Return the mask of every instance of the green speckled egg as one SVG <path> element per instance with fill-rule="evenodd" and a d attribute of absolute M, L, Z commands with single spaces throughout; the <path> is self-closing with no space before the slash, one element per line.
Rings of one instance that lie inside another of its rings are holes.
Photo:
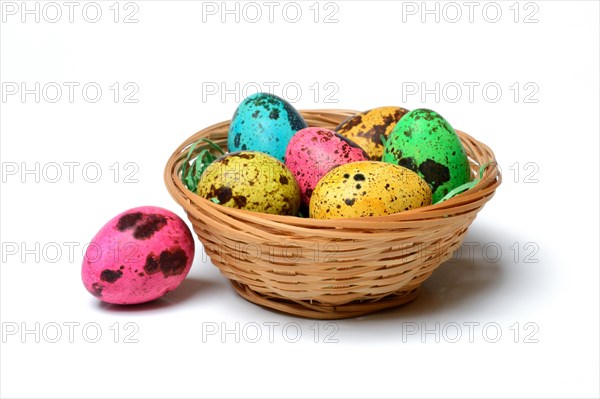
<path fill-rule="evenodd" d="M 309 209 L 310 217 L 320 219 L 327 219 L 350 218 L 387 215 L 401 212 L 431 204 L 431 190 L 429 186 L 417 173 L 402 167 L 388 163 L 372 161 L 360 161 L 342 165 L 331 170 L 317 184 L 312 194 Z"/>
<path fill-rule="evenodd" d="M 299 187 L 293 175 L 285 165 L 272 156 L 260 152 L 250 151 L 241 151 L 228 154 L 214 161 L 202 174 L 198 183 L 197 194 L 200 196 L 225 206 L 258 212 L 283 215 L 296 215 L 299 209 L 301 196 Z"/>
<path fill-rule="evenodd" d="M 415 109 L 406 114 L 396 125 L 390 134 L 385 146 L 382 161 L 397 164 L 417 172 L 431 187 L 433 194 L 433 202 L 435 203 L 445 196 L 448 192 L 470 180 L 470 169 L 466 153 L 458 136 L 450 124 L 440 115 L 432 110 L 424 109 Z"/>

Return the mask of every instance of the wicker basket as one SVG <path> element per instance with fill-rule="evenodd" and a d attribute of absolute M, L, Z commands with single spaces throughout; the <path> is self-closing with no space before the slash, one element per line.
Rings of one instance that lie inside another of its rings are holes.
<path fill-rule="evenodd" d="M 229 120 L 203 129 L 186 140 L 167 161 L 164 178 L 168 191 L 185 210 L 195 231 L 212 261 L 231 282 L 235 290 L 245 299 L 260 305 L 298 316 L 320 319 L 337 319 L 358 316 L 407 303 L 415 299 L 424 280 L 461 245 L 469 226 L 485 203 L 490 199 L 501 182 L 501 176 L 492 151 L 486 146 L 463 132 L 457 131 L 469 156 L 473 176 L 479 173 L 481 165 L 488 164 L 479 183 L 475 187 L 441 203 L 388 216 L 337 220 L 323 220 L 258 213 L 221 206 L 198 196 L 188 190 L 180 180 L 180 170 L 191 144 L 205 137 L 225 147 L 229 125 Z M 357 111 L 343 110 L 312 110 L 300 112 L 310 126 L 333 128 Z M 194 152 L 198 152 L 203 148 L 199 145 Z"/>

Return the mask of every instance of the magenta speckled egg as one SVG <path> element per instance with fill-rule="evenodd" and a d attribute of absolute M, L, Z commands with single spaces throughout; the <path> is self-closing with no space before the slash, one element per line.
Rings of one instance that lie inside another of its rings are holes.
<path fill-rule="evenodd" d="M 82 266 L 82 278 L 85 288 L 92 294 L 104 302 L 116 304 L 137 304 L 154 300 L 177 288 L 189 272 L 193 261 L 195 248 L 192 234 L 183 220 L 172 212 L 158 207 L 145 206 L 127 210 L 111 219 L 95 236 L 86 251 Z"/>
<path fill-rule="evenodd" d="M 303 205 L 308 206 L 312 192 L 320 179 L 329 171 L 335 167 L 352 162 L 369 160 L 367 153 L 359 146 L 350 140 L 331 130 L 317 127 L 309 127 L 300 130 L 293 136 L 287 147 L 285 158 L 285 163 L 296 179 L 301 190 Z"/>

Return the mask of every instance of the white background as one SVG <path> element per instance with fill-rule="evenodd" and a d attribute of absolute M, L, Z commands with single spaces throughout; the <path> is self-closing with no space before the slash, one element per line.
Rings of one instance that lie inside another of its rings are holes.
<path fill-rule="evenodd" d="M 2 330 L 0 394 L 4 397 L 201 397 L 206 396 L 471 397 L 599 397 L 598 149 L 599 117 L 599 5 L 596 1 L 575 2 L 557 1 L 477 3 L 470 20 L 468 4 L 427 3 L 440 13 L 422 15 L 422 3 L 339 1 L 329 3 L 297 2 L 303 14 L 297 23 L 292 6 L 276 5 L 270 23 L 267 4 L 257 3 L 263 18 L 254 24 L 256 9 L 238 3 L 239 23 L 233 13 L 221 22 L 222 3 L 138 1 L 131 5 L 97 2 L 103 13 L 96 24 L 82 17 L 85 2 L 78 3 L 70 23 L 67 6 L 57 2 L 63 18 L 52 24 L 57 10 L 38 2 L 40 17 L 22 14 L 22 3 L 2 2 L 0 152 L 2 165 L 1 220 L 2 224 L 1 311 Z M 239 298 L 198 246 L 193 268 L 180 289 L 151 304 L 128 308 L 103 305 L 85 291 L 80 279 L 81 250 L 105 222 L 122 211 L 138 205 L 158 205 L 185 215 L 164 188 L 162 173 L 167 158 L 182 141 L 201 128 L 230 118 L 242 95 L 254 92 L 252 82 L 286 97 L 298 108 L 348 108 L 362 110 L 384 105 L 433 108 L 455 125 L 492 147 L 504 172 L 504 182 L 473 224 L 466 240 L 471 246 L 434 272 L 417 301 L 398 309 L 329 325 L 270 312 Z M 95 104 L 82 95 L 82 86 L 91 82 L 101 86 L 102 94 Z M 31 89 L 40 82 L 39 103 L 33 93 L 21 98 L 21 82 Z M 93 344 L 94 330 L 81 331 L 86 322 L 100 326 L 102 337 Z M 62 97 L 54 104 L 55 93 L 51 81 L 63 87 Z M 221 334 L 223 328 L 235 329 L 238 322 L 240 336 Z M 65 82 L 77 82 L 72 103 Z M 71 183 L 65 162 L 76 162 Z M 86 181 L 95 178 L 94 164 L 103 173 L 96 184 Z M 35 330 L 37 322 L 41 333 L 23 334 L 23 328 Z M 220 330 L 214 335 L 202 334 L 215 325 Z M 68 323 L 78 323 L 70 340 Z M 94 10 L 88 5 L 86 18 L 95 19 Z M 251 344 L 259 325 L 262 338 Z M 58 325 L 63 336 L 53 344 Z M 115 100 L 115 81 L 120 89 Z"/>

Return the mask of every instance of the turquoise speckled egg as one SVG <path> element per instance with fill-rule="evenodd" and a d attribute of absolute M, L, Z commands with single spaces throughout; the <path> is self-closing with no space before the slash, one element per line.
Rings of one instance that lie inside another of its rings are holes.
<path fill-rule="evenodd" d="M 454 188 L 470 181 L 470 169 L 468 159 L 464 148 L 458 136 L 450 124 L 440 115 L 432 110 L 424 109 L 415 109 L 406 114 L 396 125 L 390 134 L 385 146 L 382 161 L 398 164 L 417 172 L 430 186 L 432 190 L 434 203 L 441 199 Z"/>
<path fill-rule="evenodd" d="M 256 93 L 243 100 L 238 107 L 231 121 L 228 136 L 228 148 L 230 152 L 242 150 L 259 151 L 270 155 L 283 162 L 287 146 L 292 136 L 299 130 L 308 126 L 300 114 L 293 106 L 283 99 L 274 95 L 266 93 Z"/>

